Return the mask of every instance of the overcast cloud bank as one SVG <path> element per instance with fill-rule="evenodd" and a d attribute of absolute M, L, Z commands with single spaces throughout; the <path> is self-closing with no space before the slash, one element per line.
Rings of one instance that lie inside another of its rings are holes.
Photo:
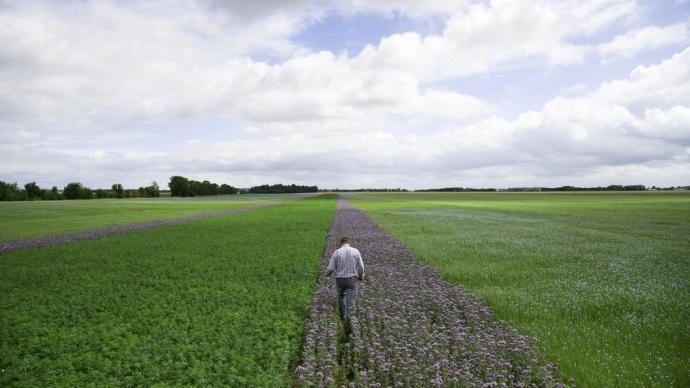
<path fill-rule="evenodd" d="M 134 187 L 178 174 L 246 187 L 262 183 L 291 182 L 329 187 L 553 186 L 569 184 L 585 186 L 616 184 L 681 185 L 690 182 L 690 40 L 687 4 L 678 3 L 659 10 L 633 0 L 444 2 L 380 2 L 338 1 L 331 3 L 296 1 L 235 2 L 218 0 L 164 4 L 156 2 L 79 2 L 58 5 L 52 2 L 0 3 L 0 151 L 0 180 L 36 181 L 43 187 L 78 179 L 91 187 L 109 187 L 115 180 Z M 383 36 L 357 32 L 369 40 L 359 51 L 317 51 L 295 38 L 332 16 L 349 20 L 373 13 L 385 24 L 403 18 L 415 23 L 441 20 L 441 28 L 433 34 L 410 30 Z M 517 114 L 507 111 L 507 103 L 527 107 Z"/>

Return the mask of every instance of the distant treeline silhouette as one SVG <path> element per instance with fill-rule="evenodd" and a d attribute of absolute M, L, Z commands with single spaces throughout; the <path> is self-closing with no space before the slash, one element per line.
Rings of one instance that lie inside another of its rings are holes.
<path fill-rule="evenodd" d="M 137 189 L 124 189 L 122 185 L 118 183 L 112 185 L 111 190 L 97 189 L 93 190 L 85 186 L 78 182 L 72 182 L 68 184 L 60 192 L 55 185 L 50 189 L 42 189 L 34 182 L 26 183 L 22 189 L 16 182 L 8 183 L 0 180 L 0 201 L 50 200 L 108 198 L 125 198 L 148 197 L 156 197 L 160 196 L 160 192 L 158 184 L 154 181 L 150 186 L 140 187 Z"/>
<path fill-rule="evenodd" d="M 510 188 L 503 191 L 643 191 L 647 189 L 644 185 L 608 185 L 610 186 L 586 187 L 567 186 L 553 187 L 552 188 L 546 187 L 515 188 Z"/>
<path fill-rule="evenodd" d="M 251 187 L 248 191 L 249 193 L 258 194 L 267 194 L 290 193 L 309 193 L 318 192 L 318 186 L 307 186 L 291 184 L 290 185 L 276 184 L 273 185 L 265 185 L 255 186 Z"/>
<path fill-rule="evenodd" d="M 525 192 L 540 191 L 544 192 L 555 191 L 643 191 L 648 189 L 643 185 L 608 185 L 610 186 L 586 187 L 567 186 L 553 187 L 517 187 L 504 189 L 488 188 L 476 188 L 450 187 L 431 189 L 414 190 L 418 192 L 494 192 L 498 191 L 521 192 Z M 667 188 L 658 188 L 658 190 L 675 190 L 674 186 Z M 657 190 L 654 186 L 650 189 Z"/>
<path fill-rule="evenodd" d="M 447 187 L 444 188 L 432 189 L 428 189 L 414 190 L 420 192 L 494 192 L 498 190 L 494 188 L 479 188 Z"/>
<path fill-rule="evenodd" d="M 155 180 L 150 186 L 140 187 L 136 189 L 124 189 L 121 183 L 113 184 L 110 190 L 106 189 L 91 189 L 78 182 L 72 182 L 68 184 L 60 191 L 55 185 L 50 189 L 42 189 L 34 182 L 27 183 L 21 188 L 16 182 L 12 183 L 0 181 L 0 201 L 48 200 L 79 199 L 112 198 L 160 197 L 161 190 Z M 263 194 L 298 193 L 309 193 L 318 191 L 318 186 L 288 185 L 280 184 L 255 186 L 248 189 L 241 190 L 228 184 L 219 184 L 208 181 L 195 181 L 179 175 L 171 177 L 168 184 L 171 196 L 184 197 L 236 194 L 242 193 Z"/>
<path fill-rule="evenodd" d="M 236 188 L 227 184 L 223 184 L 219 185 L 206 180 L 200 182 L 198 181 L 188 179 L 182 176 L 172 176 L 168 184 L 170 190 L 171 196 L 186 197 L 213 195 L 236 194 L 240 191 Z"/>
<path fill-rule="evenodd" d="M 349 189 L 342 189 L 337 188 L 333 189 L 325 189 L 319 190 L 325 192 L 408 192 L 409 190 L 401 188 L 371 188 Z"/>

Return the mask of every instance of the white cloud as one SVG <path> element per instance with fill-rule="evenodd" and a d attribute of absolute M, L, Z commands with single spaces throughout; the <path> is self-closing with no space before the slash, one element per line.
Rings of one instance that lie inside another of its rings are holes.
<path fill-rule="evenodd" d="M 589 45 L 569 42 L 571 37 L 585 34 L 592 34 L 622 19 L 634 18 L 638 10 L 636 2 L 623 0 L 596 0 L 584 2 L 514 1 L 495 0 L 488 3 L 483 2 L 462 8 L 449 15 L 444 31 L 439 35 L 422 36 L 414 32 L 396 34 L 385 38 L 377 45 L 368 45 L 355 60 L 359 66 L 384 68 L 407 72 L 422 80 L 453 78 L 484 73 L 507 67 L 566 65 L 583 62 L 592 49 Z"/>
<path fill-rule="evenodd" d="M 644 119 L 638 127 L 640 135 L 654 139 L 663 139 L 685 145 L 690 147 L 690 108 L 683 106 L 675 106 L 667 110 L 656 108 L 646 109 L 644 115 Z"/>
<path fill-rule="evenodd" d="M 687 23 L 677 23 L 665 27 L 649 26 L 617 36 L 609 42 L 598 45 L 597 50 L 603 61 L 608 62 L 616 60 L 631 58 L 646 50 L 654 49 L 670 45 L 680 44 L 688 42 L 690 37 Z"/>
<path fill-rule="evenodd" d="M 428 0 L 424 1 L 412 0 L 380 0 L 376 1 L 358 0 L 335 0 L 335 7 L 338 11 L 347 14 L 352 14 L 366 12 L 382 13 L 386 14 L 399 13 L 413 17 L 424 17 L 433 14 L 447 15 L 465 7 L 473 1 L 471 0 L 460 0 L 456 1 L 438 0 Z"/>
<path fill-rule="evenodd" d="M 688 177 L 689 164 L 690 48 L 657 65 L 636 67 L 625 79 L 605 82 L 589 93 L 582 83 L 562 91 L 578 95 L 574 98 L 554 97 L 542 107 L 508 119 L 490 99 L 474 97 L 444 81 L 510 69 L 534 68 L 538 73 L 560 65 L 584 62 L 595 51 L 585 38 L 635 18 L 640 9 L 634 1 L 497 1 L 467 4 L 400 2 L 350 4 L 350 12 L 399 12 L 421 18 L 429 14 L 442 14 L 447 25 L 441 34 L 425 36 L 416 32 L 395 34 L 370 44 L 358 55 L 311 52 L 290 39 L 325 10 L 323 4 L 297 1 L 285 3 L 188 2 L 179 4 L 100 2 L 65 6 L 18 3 L 0 11 L 0 88 L 8 93 L 0 93 L 0 178 L 24 177 L 57 185 L 76 178 L 92 185 L 107 185 L 112 179 L 130 179 L 135 186 L 178 173 L 248 186 L 273 181 L 291 181 L 344 187 L 375 186 L 423 187 L 449 185 L 608 184 L 620 173 L 626 183 L 668 184 Z M 228 127 L 209 134 L 201 121 L 211 116 Z M 158 120 L 178 128 L 160 128 L 146 123 Z M 611 46 L 623 47 L 626 39 L 613 39 Z M 263 55 L 272 56 L 271 64 L 255 59 Z M 647 43 L 635 46 L 642 50 L 653 48 Z M 658 180 L 639 182 L 637 176 Z"/>
<path fill-rule="evenodd" d="M 690 106 L 690 65 L 690 48 L 686 48 L 658 65 L 648 66 L 638 66 L 632 71 L 627 79 L 604 82 L 599 89 L 593 93 L 591 97 L 601 104 L 616 103 L 624 104 L 637 111 L 649 107 L 660 107 L 667 108 L 678 105 Z"/>

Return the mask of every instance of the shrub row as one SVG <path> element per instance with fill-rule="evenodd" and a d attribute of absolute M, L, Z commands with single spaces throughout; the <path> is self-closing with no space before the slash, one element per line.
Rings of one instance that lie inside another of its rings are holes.
<path fill-rule="evenodd" d="M 140 187 L 135 190 L 125 190 L 121 184 L 113 184 L 111 190 L 97 189 L 93 190 L 78 182 L 73 182 L 66 185 L 61 192 L 54 185 L 50 190 L 46 189 L 42 189 L 34 182 L 28 182 L 22 189 L 16 182 L 11 183 L 0 181 L 0 201 L 50 200 L 75 199 L 112 198 L 156 197 L 160 197 L 160 190 L 158 184 L 154 181 L 150 186 Z"/>

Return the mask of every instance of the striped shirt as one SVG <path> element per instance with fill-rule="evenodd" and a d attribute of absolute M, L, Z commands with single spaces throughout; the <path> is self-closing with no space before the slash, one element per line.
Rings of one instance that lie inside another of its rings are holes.
<path fill-rule="evenodd" d="M 355 248 L 350 247 L 348 244 L 344 244 L 341 248 L 337 249 L 333 254 L 327 268 L 327 277 L 334 273 L 336 278 L 362 277 L 364 272 L 364 266 L 360 252 Z"/>

